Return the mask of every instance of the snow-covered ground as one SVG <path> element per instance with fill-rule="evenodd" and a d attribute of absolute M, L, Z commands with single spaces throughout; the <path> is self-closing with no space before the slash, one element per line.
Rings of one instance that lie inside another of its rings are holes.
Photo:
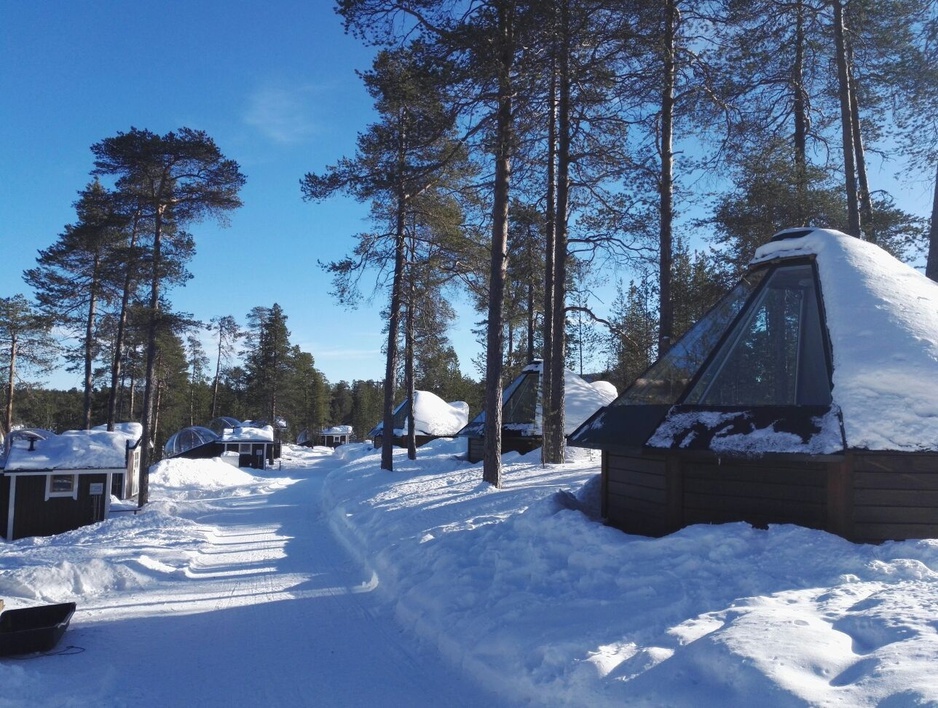
<path fill-rule="evenodd" d="M 0 706 L 411 706 L 430 705 L 907 706 L 938 705 L 938 539 L 858 546 L 834 536 L 793 526 L 756 530 L 744 524 L 690 527 L 661 540 L 625 535 L 594 520 L 599 459 L 579 450 L 568 465 L 542 467 L 537 454 L 505 456 L 504 488 L 496 491 L 481 480 L 481 467 L 459 459 L 466 442 L 437 441 L 419 450 L 417 462 L 397 454 L 394 473 L 379 470 L 379 452 L 364 445 L 309 449 L 284 446 L 283 469 L 249 473 L 217 460 L 163 462 L 151 474 L 151 504 L 140 514 L 116 512 L 108 522 L 54 537 L 0 542 L 0 596 L 9 608 L 71 600 L 79 605 L 70 627 L 53 654 L 0 660 Z"/>

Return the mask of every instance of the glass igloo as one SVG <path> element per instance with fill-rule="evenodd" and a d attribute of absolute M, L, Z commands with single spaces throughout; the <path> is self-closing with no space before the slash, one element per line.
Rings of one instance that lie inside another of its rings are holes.
<path fill-rule="evenodd" d="M 602 450 L 602 514 L 610 524 L 634 533 L 660 536 L 691 524 L 747 521 L 761 528 L 772 523 L 791 523 L 828 530 L 853 540 L 870 541 L 938 536 L 938 419 L 938 285 L 871 243 L 824 228 L 783 230 L 759 250 L 741 282 L 617 399 L 588 419 L 572 435 L 570 444 Z"/>
<path fill-rule="evenodd" d="M 164 456 L 169 457 L 175 457 L 200 447 L 210 445 L 218 441 L 219 437 L 213 430 L 199 426 L 191 426 L 182 429 L 171 435 L 164 446 Z"/>

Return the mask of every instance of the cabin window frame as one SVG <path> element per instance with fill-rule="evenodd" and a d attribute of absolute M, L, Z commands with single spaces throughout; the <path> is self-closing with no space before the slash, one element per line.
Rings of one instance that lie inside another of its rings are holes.
<path fill-rule="evenodd" d="M 78 497 L 78 475 L 74 473 L 55 473 L 46 475 L 45 501 L 54 498 L 71 498 L 76 501 Z M 70 489 L 56 489 L 55 479 L 64 480 L 66 477 L 71 479 Z"/>

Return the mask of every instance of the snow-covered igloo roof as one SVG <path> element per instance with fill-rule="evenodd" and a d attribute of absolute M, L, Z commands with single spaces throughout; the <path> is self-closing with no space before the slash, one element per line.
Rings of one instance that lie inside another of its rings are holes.
<path fill-rule="evenodd" d="M 394 410 L 394 435 L 403 435 L 407 433 L 409 415 L 413 411 L 416 435 L 447 437 L 455 435 L 468 421 L 469 407 L 467 403 L 462 401 L 447 402 L 430 391 L 416 390 L 414 394 L 415 404 L 411 407 L 409 399 L 405 399 Z M 369 432 L 368 437 L 373 438 L 383 432 L 383 420 Z"/>
<path fill-rule="evenodd" d="M 636 431 L 651 447 L 699 447 L 704 438 L 709 449 L 747 454 L 768 452 L 837 453 L 845 448 L 899 451 L 938 450 L 938 285 L 873 244 L 824 228 L 783 231 L 756 252 L 749 271 L 735 288 L 612 404 L 589 420 L 573 436 L 574 443 L 597 447 L 615 444 L 624 431 Z M 773 340 L 772 333 L 785 335 Z"/>
<path fill-rule="evenodd" d="M 503 390 L 503 427 L 524 436 L 537 436 L 542 434 L 541 377 L 544 363 L 540 360 L 535 360 L 526 366 L 518 376 Z M 590 383 L 573 372 L 565 369 L 564 374 L 565 393 L 564 404 L 565 434 L 569 434 L 596 411 L 616 398 L 617 391 L 613 384 L 603 381 Z M 460 435 L 478 436 L 483 433 L 486 412 L 482 412 L 460 431 Z"/>

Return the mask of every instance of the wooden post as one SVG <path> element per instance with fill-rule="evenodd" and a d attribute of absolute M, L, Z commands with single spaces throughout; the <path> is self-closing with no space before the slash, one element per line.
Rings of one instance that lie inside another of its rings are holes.
<path fill-rule="evenodd" d="M 853 517 L 852 511 L 853 503 L 853 461 L 852 454 L 848 452 L 840 459 L 829 462 L 827 466 L 827 530 L 850 540 L 854 540 Z"/>

